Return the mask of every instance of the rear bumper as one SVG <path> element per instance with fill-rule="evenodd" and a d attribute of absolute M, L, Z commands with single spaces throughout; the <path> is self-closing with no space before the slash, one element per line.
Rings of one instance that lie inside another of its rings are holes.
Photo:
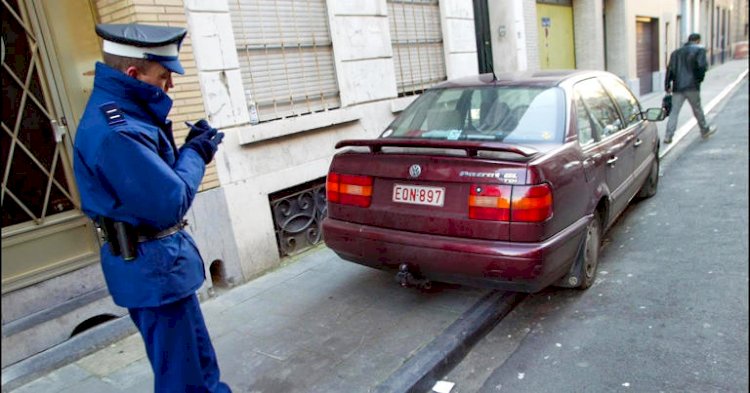
<path fill-rule="evenodd" d="M 397 269 L 402 262 L 408 264 L 411 270 L 431 280 L 525 292 L 536 292 L 551 284 L 568 272 L 576 256 L 586 226 L 593 216 L 586 216 L 543 242 L 535 243 L 519 243 L 470 239 L 421 234 L 358 224 L 327 218 L 323 222 L 324 242 L 343 259 L 378 269 Z"/>

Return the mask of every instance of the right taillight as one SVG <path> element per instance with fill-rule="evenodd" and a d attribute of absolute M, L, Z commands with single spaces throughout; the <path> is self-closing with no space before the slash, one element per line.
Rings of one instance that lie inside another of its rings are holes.
<path fill-rule="evenodd" d="M 540 185 L 518 186 L 513 186 L 511 205 L 511 221 L 516 222 L 541 222 L 546 220 L 552 215 L 553 205 L 552 190 L 548 184 L 538 184 Z"/>
<path fill-rule="evenodd" d="M 372 190 L 373 178 L 369 176 L 360 176 L 356 175 L 342 174 L 331 172 L 328 176 L 326 184 L 327 200 L 329 202 L 351 205 L 362 207 L 369 207 L 372 199 Z"/>
<path fill-rule="evenodd" d="M 552 190 L 548 184 L 515 186 L 504 185 L 472 184 L 469 198 L 469 218 L 483 220 L 523 222 L 543 222 L 552 215 Z"/>

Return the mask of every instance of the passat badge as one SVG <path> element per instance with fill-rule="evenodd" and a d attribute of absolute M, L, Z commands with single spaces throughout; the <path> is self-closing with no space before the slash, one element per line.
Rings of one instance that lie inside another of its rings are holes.
<path fill-rule="evenodd" d="M 416 164 L 413 164 L 409 169 L 409 174 L 412 178 L 416 178 L 420 176 L 421 172 L 421 168 L 420 165 Z"/>

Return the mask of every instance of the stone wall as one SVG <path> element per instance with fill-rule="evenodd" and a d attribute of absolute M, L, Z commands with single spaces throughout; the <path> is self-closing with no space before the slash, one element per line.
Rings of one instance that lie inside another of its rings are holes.
<path fill-rule="evenodd" d="M 205 109 L 213 123 L 226 127 L 227 135 L 216 159 L 220 181 L 228 219 L 201 223 L 204 231 L 222 233 L 232 236 L 239 260 L 242 280 L 249 280 L 280 264 L 268 194 L 326 176 L 336 142 L 343 139 L 376 137 L 415 96 L 398 99 L 386 0 L 370 0 L 354 2 L 343 0 L 330 0 L 326 3 L 341 105 L 338 109 L 251 125 L 237 61 L 234 37 L 229 20 L 229 8 L 226 1 L 187 0 L 186 5 L 201 86 L 207 100 Z M 454 0 L 445 0 L 440 2 L 447 77 L 451 78 L 476 74 L 478 70 L 471 3 Z M 200 244 L 202 251 L 210 259 L 222 252 L 212 241 Z M 196 208 L 206 209 L 209 205 L 196 201 Z"/>

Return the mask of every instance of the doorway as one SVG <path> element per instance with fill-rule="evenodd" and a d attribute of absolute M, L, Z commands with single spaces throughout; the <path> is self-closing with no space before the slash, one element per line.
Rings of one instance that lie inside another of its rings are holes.
<path fill-rule="evenodd" d="M 71 26 L 82 26 L 87 22 L 93 35 L 93 17 L 88 0 L 40 1 L 8 0 L 3 2 L 2 40 L 6 55 L 2 60 L 1 76 L 4 95 L 0 135 L 2 150 L 2 294 L 33 284 L 98 261 L 98 242 L 93 224 L 82 213 L 72 170 L 72 140 L 69 130 L 78 115 L 72 116 L 69 94 L 65 91 L 71 86 L 63 70 L 73 69 L 71 79 L 81 80 L 86 78 L 76 73 L 75 64 L 59 64 L 55 40 L 75 42 L 75 37 L 54 29 L 64 24 Z M 76 3 L 85 9 L 86 13 L 75 7 L 67 11 L 68 19 L 55 10 L 61 7 L 70 6 Z"/>
<path fill-rule="evenodd" d="M 539 40 L 539 60 L 541 69 L 575 69 L 576 66 L 575 55 L 572 1 L 556 1 L 555 4 L 546 4 L 539 1 L 536 6 L 537 10 L 537 24 Z"/>
<path fill-rule="evenodd" d="M 490 26 L 487 0 L 473 0 L 475 27 L 475 32 L 477 49 L 479 74 L 481 74 L 493 72 L 493 63 L 491 41 L 492 36 Z"/>
<path fill-rule="evenodd" d="M 658 41 L 658 19 L 647 17 L 636 17 L 636 60 L 637 76 L 639 79 L 639 95 L 647 94 L 653 91 L 653 73 L 658 70 L 658 63 L 659 59 L 658 50 L 659 46 Z"/>

